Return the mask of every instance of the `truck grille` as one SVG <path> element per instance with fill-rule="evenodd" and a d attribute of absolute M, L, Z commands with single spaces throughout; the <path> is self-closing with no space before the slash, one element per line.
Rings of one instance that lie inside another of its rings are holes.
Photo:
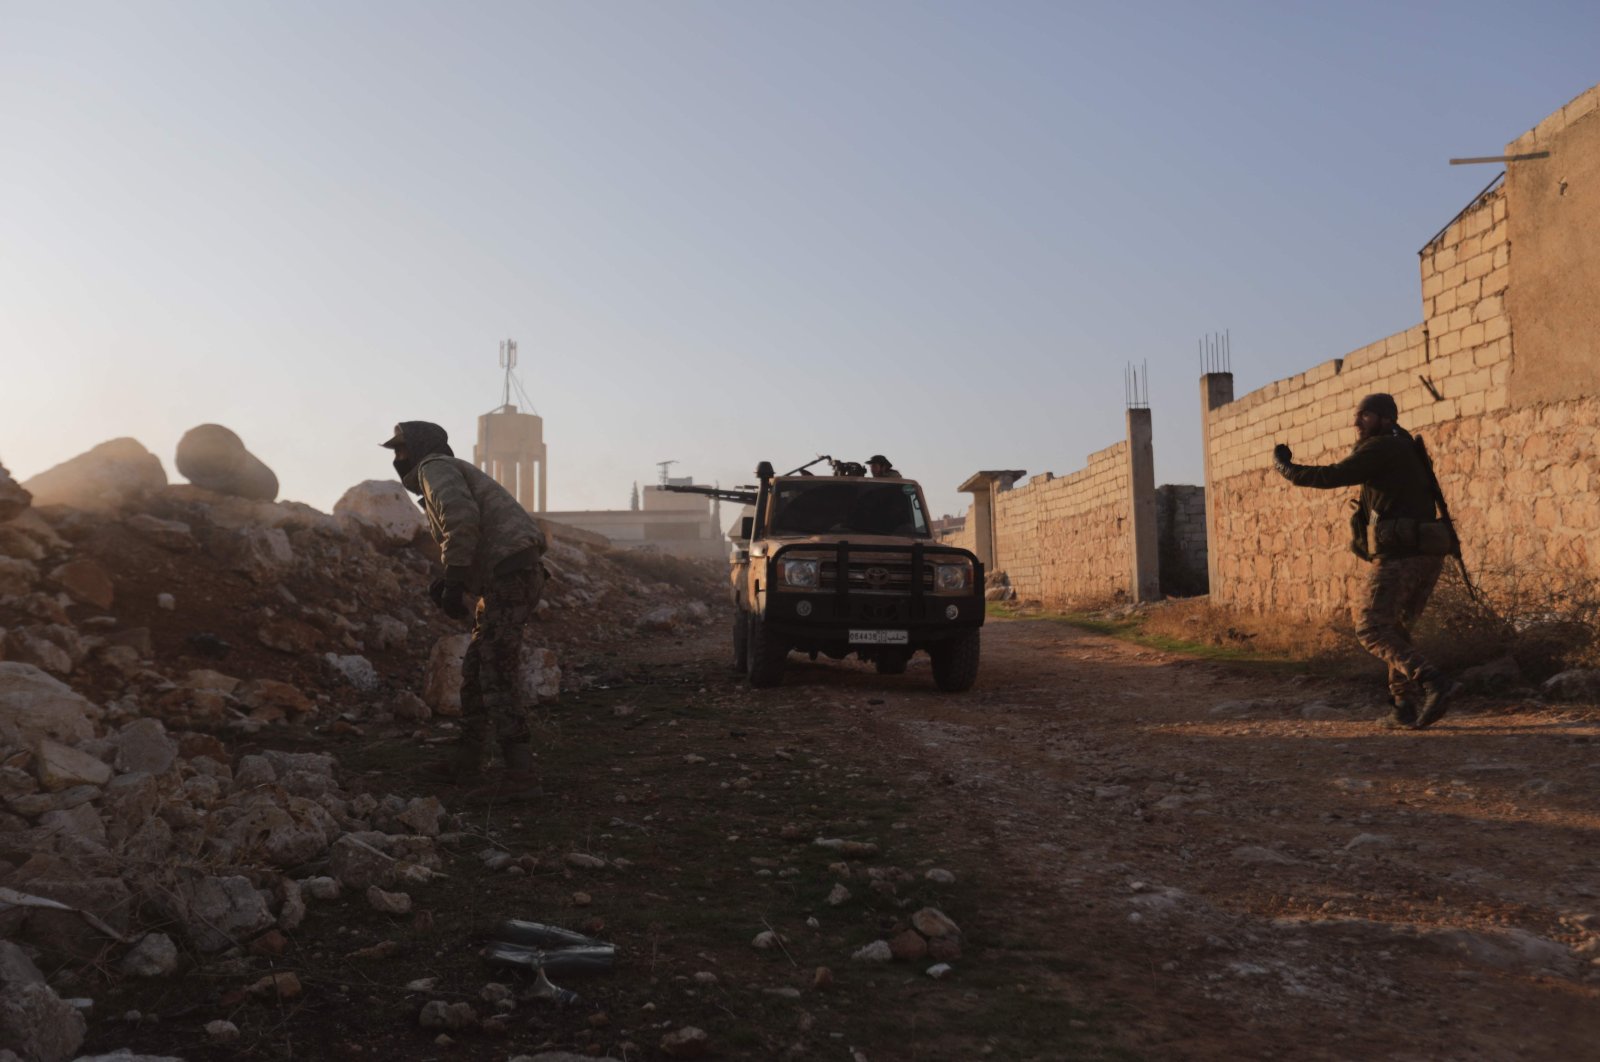
<path fill-rule="evenodd" d="M 848 588 L 851 593 L 908 594 L 912 592 L 912 565 L 909 558 L 889 556 L 860 561 L 848 561 L 846 567 Z M 838 585 L 838 562 L 824 560 L 820 566 L 820 588 L 835 589 Z M 922 568 L 921 581 L 924 590 L 932 590 L 934 577 L 933 565 L 925 561 Z"/>

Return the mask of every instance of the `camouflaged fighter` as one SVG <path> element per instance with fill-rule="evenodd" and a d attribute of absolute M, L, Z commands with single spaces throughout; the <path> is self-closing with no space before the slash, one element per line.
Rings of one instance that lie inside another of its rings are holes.
<path fill-rule="evenodd" d="M 947 693 L 969 690 L 976 681 L 985 611 L 983 567 L 972 552 L 935 542 L 922 490 L 914 480 L 866 478 L 861 466 L 824 456 L 786 475 L 775 475 L 769 462 L 759 464 L 755 491 L 688 487 L 665 488 L 707 494 L 753 506 L 755 514 L 744 518 L 731 557 L 730 587 L 734 665 L 758 688 L 779 685 L 790 651 L 841 659 L 853 654 L 874 664 L 879 674 L 901 675 L 917 650 L 928 653 L 936 686 Z M 833 475 L 812 475 L 807 469 L 823 460 L 831 463 Z"/>

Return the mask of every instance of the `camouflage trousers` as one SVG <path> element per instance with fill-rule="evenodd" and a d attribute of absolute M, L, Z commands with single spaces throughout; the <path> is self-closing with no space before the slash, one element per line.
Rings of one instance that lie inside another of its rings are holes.
<path fill-rule="evenodd" d="M 1410 628 L 1421 615 L 1442 571 L 1443 559 L 1434 555 L 1376 560 L 1370 568 L 1363 598 L 1353 610 L 1357 637 L 1362 647 L 1387 665 L 1389 692 L 1398 699 L 1416 700 L 1416 683 L 1433 669 L 1431 663 L 1411 643 Z"/>
<path fill-rule="evenodd" d="M 473 631 L 463 660 L 461 698 L 464 740 L 487 743 L 492 737 L 501 742 L 525 743 L 531 740 L 527 706 L 523 703 L 519 688 L 524 629 L 534 616 L 545 583 L 540 566 L 493 578 L 477 606 Z"/>

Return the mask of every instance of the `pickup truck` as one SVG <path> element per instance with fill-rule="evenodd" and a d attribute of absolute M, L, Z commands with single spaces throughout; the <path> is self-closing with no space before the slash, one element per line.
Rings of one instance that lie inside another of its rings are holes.
<path fill-rule="evenodd" d="M 971 551 L 938 544 L 931 532 L 924 495 L 916 481 L 894 478 L 869 478 L 859 475 L 774 475 L 770 463 L 760 463 L 756 492 L 738 496 L 755 509 L 743 522 L 731 556 L 732 635 L 735 664 L 756 688 L 779 685 L 791 651 L 842 659 L 851 654 L 873 663 L 880 674 L 901 675 L 915 652 L 924 651 L 930 656 L 935 686 L 945 692 L 970 690 L 978 676 L 981 628 L 985 619 L 984 570 Z M 835 462 L 835 471 L 859 468 Z"/>

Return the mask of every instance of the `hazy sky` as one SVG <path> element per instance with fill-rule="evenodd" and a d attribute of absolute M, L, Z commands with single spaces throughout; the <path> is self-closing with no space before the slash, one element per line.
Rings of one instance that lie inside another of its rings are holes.
<path fill-rule="evenodd" d="M 116 435 L 137 437 L 167 465 L 181 432 L 203 421 L 227 424 L 279 474 L 284 496 L 328 509 L 349 484 L 390 473 L 378 443 L 399 419 L 436 419 L 469 454 L 476 416 L 499 403 L 498 341 L 519 340 L 522 381 L 547 427 L 551 508 L 617 507 L 668 458 L 701 481 L 746 482 L 757 459 L 792 467 L 822 451 L 858 460 L 879 449 L 926 485 L 935 511 L 962 511 L 956 484 L 979 467 L 1070 473 L 1123 433 L 1123 365 L 1149 362 L 1158 482 L 1200 482 L 1197 339 L 1228 328 L 1239 394 L 1420 322 L 1416 250 L 1497 171 L 1446 165 L 1449 156 L 1499 154 L 1504 144 L 1600 79 L 1600 3 L 696 3 L 135 3 L 0 3 L 0 460 L 22 479 Z"/>

